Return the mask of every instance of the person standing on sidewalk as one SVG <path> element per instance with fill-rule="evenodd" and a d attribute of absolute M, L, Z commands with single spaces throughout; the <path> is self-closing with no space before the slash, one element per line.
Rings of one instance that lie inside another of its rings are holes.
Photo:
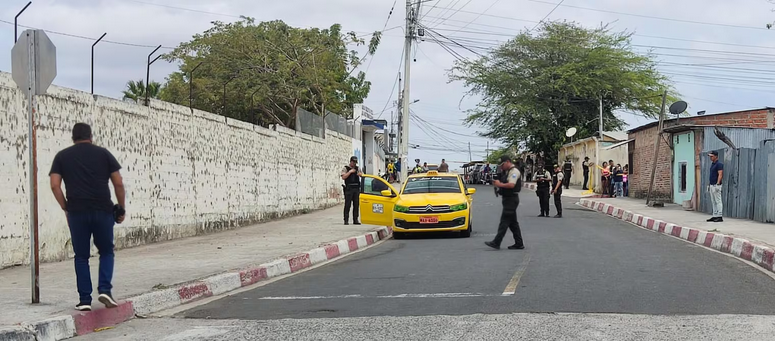
<path fill-rule="evenodd" d="M 562 188 L 564 177 L 564 173 L 561 169 L 560 166 L 555 164 L 554 167 L 554 173 L 552 177 L 552 181 L 553 189 L 551 192 L 554 198 L 554 202 L 557 212 L 557 214 L 553 217 L 558 218 L 562 218 L 562 204 L 561 200 L 562 192 Z M 547 216 L 549 215 L 547 207 Z"/>
<path fill-rule="evenodd" d="M 724 166 L 722 162 L 718 160 L 718 151 L 712 151 L 708 154 L 712 163 L 710 167 L 709 184 L 709 192 L 711 199 L 713 212 L 711 218 L 707 219 L 708 222 L 723 222 L 722 214 L 723 210 L 722 193 L 722 186 L 723 170 Z"/>
<path fill-rule="evenodd" d="M 123 222 L 125 215 L 125 192 L 120 171 L 121 167 L 115 158 L 107 149 L 93 145 L 91 127 L 84 123 L 78 123 L 73 126 L 72 135 L 73 145 L 57 153 L 53 161 L 50 173 L 50 186 L 57 201 L 65 214 L 70 231 L 73 250 L 79 302 L 75 309 L 82 311 L 90 311 L 93 291 L 89 265 L 90 243 L 92 237 L 100 255 L 99 259 L 98 300 L 110 309 L 118 306 L 111 293 L 114 264 L 114 224 Z M 114 206 L 108 184 L 109 179 L 112 183 L 119 204 Z M 66 188 L 66 197 L 61 188 L 63 180 Z"/>
<path fill-rule="evenodd" d="M 624 194 L 623 187 L 624 175 L 624 171 L 619 163 L 617 164 L 613 171 L 612 176 L 613 181 L 614 185 L 614 193 L 615 197 L 622 197 Z"/>
<path fill-rule="evenodd" d="M 359 219 L 359 201 L 360 187 L 362 172 L 357 165 L 358 159 L 356 156 L 352 156 L 348 165 L 343 168 L 341 173 L 341 177 L 344 182 L 345 205 L 344 208 L 344 225 L 349 225 L 349 213 L 352 206 L 353 224 L 360 225 Z"/>
<path fill-rule="evenodd" d="M 588 190 L 589 176 L 589 157 L 585 157 L 583 163 L 582 161 L 583 175 L 583 181 L 582 190 Z"/>
<path fill-rule="evenodd" d="M 500 179 L 494 181 L 493 185 L 499 188 L 499 192 L 502 198 L 502 212 L 497 234 L 493 240 L 485 242 L 486 245 L 495 249 L 500 249 L 500 245 L 508 229 L 511 231 L 515 240 L 515 244 L 508 247 L 508 249 L 524 249 L 524 245 L 519 224 L 517 220 L 517 208 L 519 204 L 519 193 L 521 189 L 521 175 L 509 156 L 503 154 L 500 159 L 501 161 L 500 168 L 503 174 Z"/>
<path fill-rule="evenodd" d="M 571 160 L 570 157 L 566 157 L 566 159 L 563 165 L 563 182 L 562 182 L 565 189 L 569 189 L 569 186 L 572 173 L 573 169 L 573 165 Z"/>

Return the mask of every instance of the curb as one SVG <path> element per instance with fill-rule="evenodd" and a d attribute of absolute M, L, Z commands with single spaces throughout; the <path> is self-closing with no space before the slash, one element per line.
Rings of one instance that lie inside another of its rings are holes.
<path fill-rule="evenodd" d="M 584 207 L 633 224 L 639 227 L 656 232 L 673 236 L 701 246 L 719 251 L 752 262 L 769 271 L 774 272 L 773 265 L 775 258 L 775 250 L 767 246 L 755 244 L 745 239 L 689 227 L 681 226 L 631 212 L 607 203 L 586 199 L 580 199 L 579 204 Z"/>
<path fill-rule="evenodd" d="M 208 297 L 218 295 L 260 282 L 260 281 L 299 271 L 317 264 L 331 260 L 386 239 L 392 235 L 392 229 L 388 227 L 380 227 L 374 231 L 321 246 L 306 252 L 283 257 L 257 266 L 220 274 L 170 288 L 154 291 L 129 298 L 119 302 L 119 307 L 111 309 L 99 309 L 88 312 L 79 312 L 68 315 L 62 315 L 30 323 L 26 323 L 10 328 L 0 327 L 0 341 L 12 340 L 49 341 L 62 340 L 91 333 L 103 328 L 111 327 L 131 319 L 136 316 L 140 317 Z"/>

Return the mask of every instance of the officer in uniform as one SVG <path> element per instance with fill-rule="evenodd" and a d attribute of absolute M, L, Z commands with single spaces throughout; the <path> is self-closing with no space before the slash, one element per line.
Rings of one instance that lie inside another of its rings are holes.
<path fill-rule="evenodd" d="M 563 165 L 563 181 L 562 183 L 565 188 L 565 189 L 569 189 L 569 187 L 571 176 L 573 169 L 573 165 L 571 159 L 570 161 L 570 157 L 566 157 L 566 159 Z"/>
<path fill-rule="evenodd" d="M 343 168 L 341 173 L 341 177 L 344 182 L 344 193 L 345 197 L 344 216 L 344 225 L 348 225 L 350 207 L 352 207 L 353 224 L 360 225 L 358 218 L 359 216 L 359 200 L 361 177 L 363 175 L 357 164 L 358 160 L 357 156 L 352 156 L 348 165 Z"/>
<path fill-rule="evenodd" d="M 517 220 L 517 208 L 519 204 L 519 198 L 518 193 L 521 189 L 521 175 L 518 170 L 512 162 L 509 156 L 502 155 L 500 167 L 503 175 L 499 179 L 494 181 L 493 185 L 499 188 L 499 194 L 501 195 L 503 208 L 500 222 L 496 236 L 492 241 L 485 242 L 486 245 L 498 250 L 508 228 L 512 232 L 515 240 L 515 244 L 508 247 L 508 249 L 524 249 L 524 245 L 519 224 Z"/>
<path fill-rule="evenodd" d="M 562 205 L 561 200 L 563 180 L 564 180 L 564 175 L 561 170 L 560 166 L 555 164 L 552 179 L 552 183 L 553 189 L 551 193 L 554 197 L 554 203 L 558 214 L 553 217 L 557 218 L 562 218 Z M 547 217 L 548 215 L 548 202 L 547 204 Z"/>
<path fill-rule="evenodd" d="M 546 170 L 541 168 L 537 168 L 535 174 L 534 179 L 537 183 L 536 190 L 536 194 L 539 199 L 540 208 L 541 212 L 538 217 L 549 217 L 549 200 L 551 189 L 551 175 Z"/>

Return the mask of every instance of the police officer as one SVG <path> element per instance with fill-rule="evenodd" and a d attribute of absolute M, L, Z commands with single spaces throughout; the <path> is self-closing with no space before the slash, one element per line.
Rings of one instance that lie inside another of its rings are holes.
<path fill-rule="evenodd" d="M 549 217 L 549 200 L 551 189 L 551 175 L 546 170 L 541 168 L 537 168 L 535 174 L 534 179 L 537 183 L 536 190 L 536 194 L 539 199 L 539 203 L 541 212 L 538 217 Z"/>
<path fill-rule="evenodd" d="M 358 218 L 359 216 L 359 200 L 361 176 L 363 175 L 357 164 L 358 160 L 357 156 L 352 156 L 348 165 L 343 168 L 341 173 L 341 177 L 344 182 L 345 205 L 344 208 L 344 225 L 348 225 L 350 207 L 352 207 L 353 224 L 360 225 Z"/>
<path fill-rule="evenodd" d="M 566 159 L 563 165 L 563 180 L 562 184 L 564 185 L 565 189 L 569 189 L 569 185 L 573 169 L 573 165 L 571 159 L 570 161 L 570 157 L 566 157 Z"/>
<path fill-rule="evenodd" d="M 515 244 L 508 247 L 508 249 L 524 249 L 524 245 L 519 224 L 517 220 L 517 208 L 519 204 L 519 198 L 518 193 L 521 189 L 521 175 L 518 170 L 512 162 L 509 156 L 502 155 L 500 167 L 503 175 L 499 179 L 494 181 L 493 185 L 499 188 L 503 207 L 501 218 L 497 233 L 493 241 L 484 242 L 486 245 L 495 249 L 499 249 L 502 241 L 508 229 L 510 229 L 515 240 Z"/>
<path fill-rule="evenodd" d="M 564 175 L 559 165 L 555 164 L 552 179 L 552 184 L 553 188 L 551 192 L 554 198 L 554 203 L 558 214 L 553 217 L 557 218 L 562 218 L 562 205 L 561 200 L 563 180 L 564 180 Z M 548 202 L 547 204 L 547 217 L 548 215 Z"/>

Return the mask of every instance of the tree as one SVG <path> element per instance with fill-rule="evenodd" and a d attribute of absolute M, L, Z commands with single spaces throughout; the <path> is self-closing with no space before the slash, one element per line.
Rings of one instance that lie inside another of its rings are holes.
<path fill-rule="evenodd" d="M 232 23 L 213 22 L 213 27 L 201 34 L 195 35 L 191 41 L 182 43 L 170 53 L 164 56 L 165 60 L 181 62 L 180 71 L 170 75 L 162 93 L 164 100 L 185 105 L 189 104 L 189 71 L 202 61 L 193 78 L 194 91 L 193 106 L 199 109 L 251 122 L 261 120 L 293 127 L 298 110 L 303 109 L 322 116 L 330 111 L 351 117 L 352 105 L 361 102 L 369 93 L 371 83 L 367 81 L 363 72 L 354 73 L 367 57 L 374 54 L 381 38 L 381 32 L 375 32 L 368 44 L 353 32 L 343 33 L 340 25 L 336 24 L 327 29 L 312 28 L 308 29 L 291 27 L 281 21 L 273 21 L 256 23 L 249 17 Z M 362 56 L 350 47 L 367 45 L 367 52 Z"/>
<path fill-rule="evenodd" d="M 468 124 L 477 123 L 489 129 L 484 135 L 499 140 L 508 145 L 524 144 L 527 150 L 536 153 L 543 152 L 549 163 L 556 157 L 557 151 L 566 139 L 564 132 L 571 127 L 577 127 L 579 137 L 593 136 L 598 131 L 599 100 L 602 96 L 604 116 L 604 131 L 621 129 L 625 123 L 613 114 L 618 110 L 635 111 L 647 117 L 657 117 L 661 106 L 660 90 L 667 90 L 674 94 L 667 78 L 658 72 L 651 55 L 640 55 L 630 49 L 631 32 L 612 32 L 606 27 L 587 29 L 575 23 L 563 22 L 550 22 L 542 25 L 538 31 L 525 31 L 480 59 L 457 61 L 450 74 L 450 79 L 464 82 L 469 95 L 479 95 L 482 99 L 476 108 L 469 111 L 467 119 Z"/>
<path fill-rule="evenodd" d="M 131 99 L 135 101 L 141 100 L 145 100 L 145 95 L 146 89 L 145 84 L 143 80 L 134 81 L 130 80 L 126 84 L 127 89 L 123 91 L 123 99 Z M 162 87 L 160 83 L 154 81 L 150 81 L 148 88 L 149 98 L 153 98 L 157 99 L 160 98 L 160 90 Z"/>

